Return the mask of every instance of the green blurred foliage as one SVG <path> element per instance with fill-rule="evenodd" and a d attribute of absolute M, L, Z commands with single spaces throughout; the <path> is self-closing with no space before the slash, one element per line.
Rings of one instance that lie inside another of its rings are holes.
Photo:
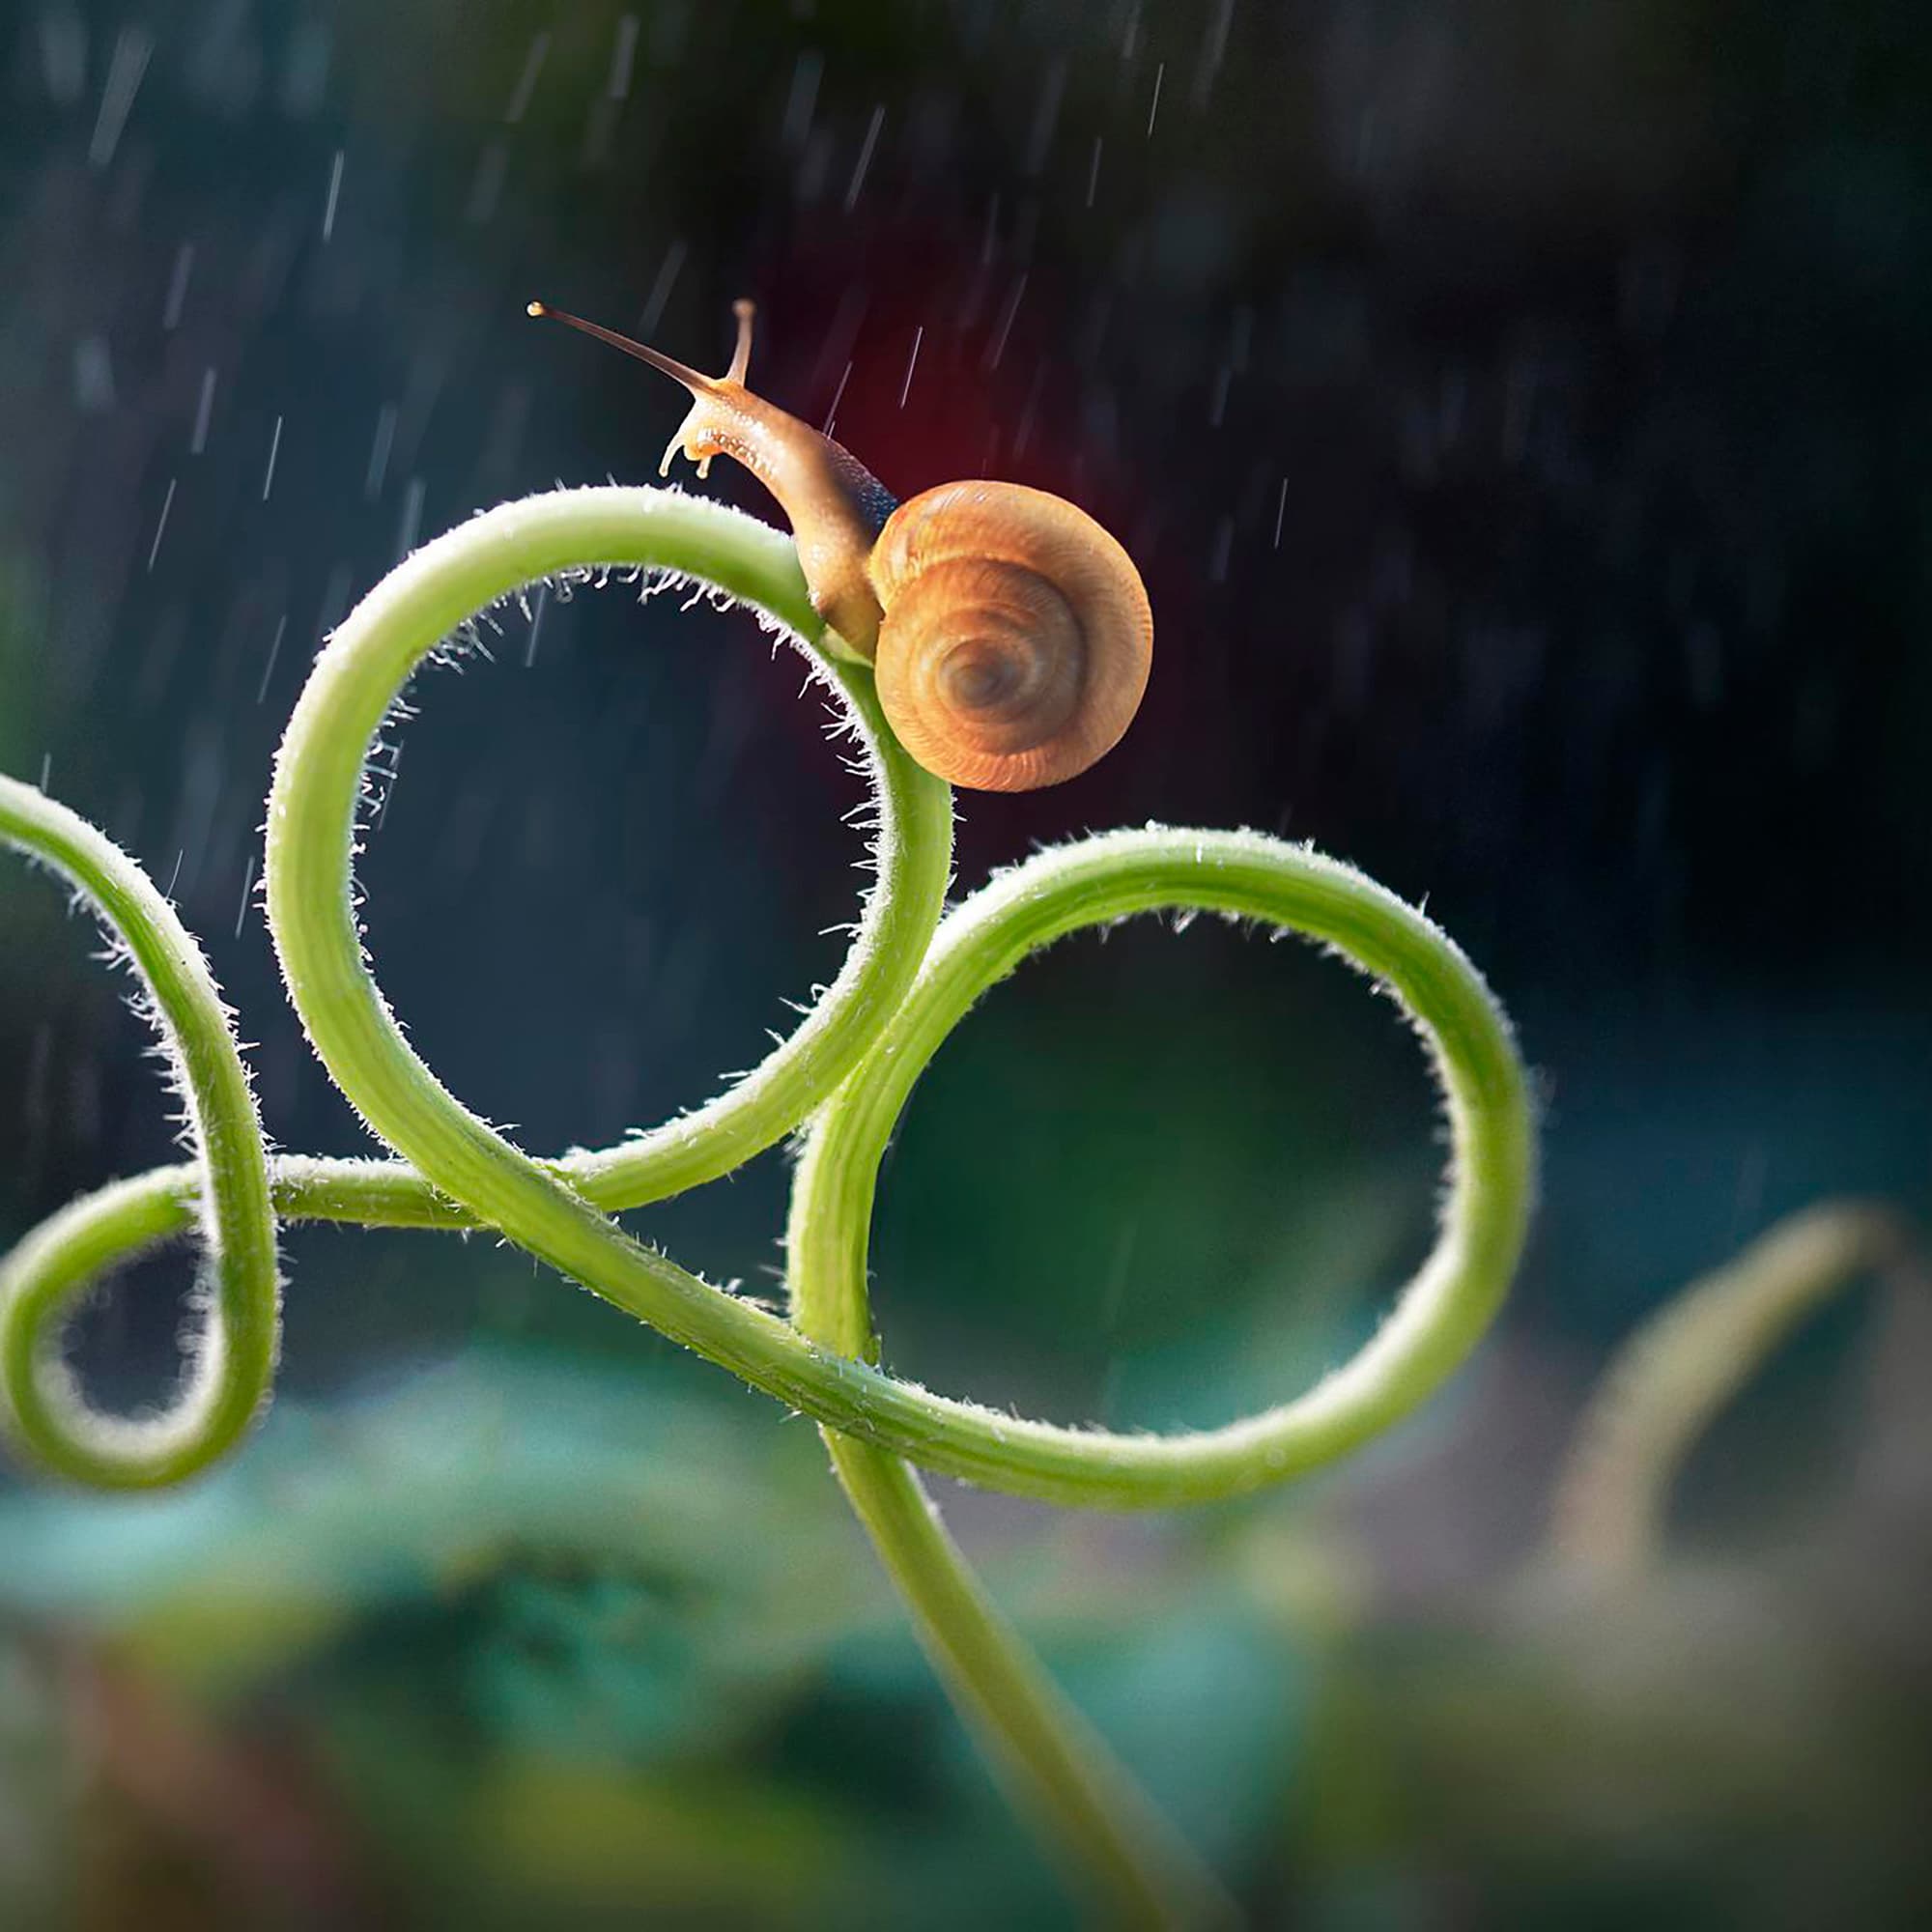
<path fill-rule="evenodd" d="M 185 1923 L 473 1925 L 1067 1926 L 1072 1908 L 1002 1802 L 838 1505 L 808 1429 L 750 1431 L 672 1376 L 494 1346 L 326 1409 L 285 1402 L 243 1457 L 188 1493 L 137 1503 L 38 1493 L 0 1507 L 6 1644 L 0 1704 L 0 1867 L 20 1923 L 77 1883 L 82 1925 L 115 1925 L 162 1881 Z M 1218 1509 L 1183 1527 L 1076 1519 L 952 1491 L 944 1500 L 1051 1668 L 1265 1925 L 1623 1924 L 1805 1926 L 1836 1901 L 1861 1925 L 1904 1927 L 1928 1893 L 1915 1793 L 1930 1770 L 1913 1605 L 1932 1559 L 1922 1529 L 1898 1535 L 1896 1482 L 1924 1480 L 1923 1427 L 1886 1446 L 1895 1396 L 1867 1390 L 1854 1414 L 1852 1470 L 1774 1553 L 1674 1554 L 1655 1575 L 1602 1592 L 1533 1565 L 1417 1598 L 1399 1548 L 1376 1549 L 1372 1484 L 1312 1508 L 1272 1499 Z M 1923 1362 L 1929 1335 L 1910 1304 L 1879 1322 L 1863 1352 Z M 1889 1522 L 1886 1571 L 1872 1571 L 1872 1537 Z M 1428 1481 L 1427 1457 L 1384 1480 Z"/>
<path fill-rule="evenodd" d="M 412 1924 L 459 1911 L 482 1924 L 638 1922 L 794 1924 L 1058 1923 L 1058 1888 L 1003 1806 L 841 1513 L 809 1432 L 742 1433 L 661 1380 L 572 1361 L 481 1351 L 366 1402 L 311 1413 L 286 1403 L 242 1461 L 187 1494 L 134 1506 L 37 1495 L 0 1512 L 11 1565 L 0 1598 L 21 1631 L 55 1631 L 158 1692 L 216 1756 L 271 1735 L 298 1765 L 309 1815 L 330 1820 L 331 1895 L 384 1898 Z M 1301 1676 L 1275 1625 L 1239 1595 L 1182 1588 L 1169 1557 L 1144 1557 L 1146 1594 L 1123 1615 L 1103 1549 L 1069 1545 L 1008 1579 L 1057 1670 L 1207 1848 L 1236 1864 L 1277 1817 L 1302 1700 Z M 40 1881 L 56 1882 L 78 1826 L 72 1817 L 27 1861 Z M 222 1830 L 214 1819 L 196 1852 L 211 1885 L 247 1888 L 245 1872 L 223 1872 Z M 11 1761 L 0 1815 L 48 1782 Z M 259 1897 L 245 1922 L 278 1922 Z"/>

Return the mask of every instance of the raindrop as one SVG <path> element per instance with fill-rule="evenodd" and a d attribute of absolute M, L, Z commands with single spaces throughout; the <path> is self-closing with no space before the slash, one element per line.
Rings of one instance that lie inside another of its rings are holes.
<path fill-rule="evenodd" d="M 1059 118 L 1066 83 L 1066 62 L 1057 58 L 1049 66 L 1036 108 L 1027 147 L 1026 168 L 1029 175 L 1037 176 L 1043 169 Z"/>
<path fill-rule="evenodd" d="M 627 99 L 632 86 L 639 31 L 639 19 L 635 14 L 626 14 L 619 17 L 607 91 L 608 98 L 614 101 Z"/>
<path fill-rule="evenodd" d="M 206 445 L 216 381 L 216 370 L 212 366 L 205 370 L 200 391 L 196 415 L 190 442 L 190 453 L 196 455 L 203 453 Z"/>
<path fill-rule="evenodd" d="M 397 406 L 392 403 L 384 403 L 380 409 L 365 478 L 365 500 L 374 502 L 382 492 L 394 441 L 398 417 Z"/>
<path fill-rule="evenodd" d="M 828 437 L 832 435 L 838 410 L 853 369 L 853 361 L 847 359 L 821 432 Z"/>
<path fill-rule="evenodd" d="M 104 413 L 115 406 L 115 392 L 110 353 L 104 336 L 89 335 L 79 340 L 74 349 L 74 381 L 76 405 L 85 414 Z"/>
<path fill-rule="evenodd" d="M 505 112 L 505 122 L 510 125 L 518 125 L 523 120 L 550 47 L 551 38 L 549 32 L 538 32 L 532 39 Z"/>
<path fill-rule="evenodd" d="M 318 619 L 317 633 L 318 639 L 327 639 L 340 622 L 348 608 L 352 578 L 350 565 L 345 562 L 334 565 L 327 582 Z"/>
<path fill-rule="evenodd" d="M 1228 578 L 1235 528 L 1234 518 L 1224 515 L 1217 524 L 1210 558 L 1209 570 L 1210 582 L 1224 582 Z"/>
<path fill-rule="evenodd" d="M 494 217 L 507 172 L 507 150 L 501 141 L 491 141 L 482 151 L 465 212 L 467 222 L 472 226 L 484 226 Z"/>
<path fill-rule="evenodd" d="M 832 160 L 833 137 L 830 131 L 821 129 L 810 136 L 793 169 L 796 193 L 801 201 L 809 203 L 816 201 L 824 191 Z"/>
<path fill-rule="evenodd" d="M 885 115 L 883 103 L 874 106 L 856 165 L 845 194 L 843 205 L 846 213 L 851 213 L 857 202 L 869 167 Z"/>
<path fill-rule="evenodd" d="M 234 937 L 239 940 L 245 923 L 255 878 L 255 856 L 250 852 L 244 870 L 244 879 L 234 927 Z"/>
<path fill-rule="evenodd" d="M 1015 460 L 1023 456 L 1032 439 L 1048 372 L 1047 360 L 1042 357 L 1037 368 L 1035 377 L 1015 430 L 1012 453 Z"/>
<path fill-rule="evenodd" d="M 1251 355 L 1255 318 L 1253 309 L 1245 304 L 1236 307 L 1231 323 L 1229 359 L 1235 371 L 1243 374 L 1247 372 Z"/>
<path fill-rule="evenodd" d="M 278 620 L 268 658 L 263 671 L 255 701 L 259 707 L 265 700 L 287 628 L 287 613 L 283 612 Z"/>
<path fill-rule="evenodd" d="M 854 286 L 845 291 L 815 357 L 809 384 L 810 389 L 817 390 L 842 363 L 849 374 L 849 359 L 855 347 L 868 302 L 865 288 Z"/>
<path fill-rule="evenodd" d="M 400 764 L 404 748 L 399 742 L 390 746 L 390 762 L 384 777 L 383 797 L 374 821 L 374 829 L 379 832 L 384 828 L 399 779 Z"/>
<path fill-rule="evenodd" d="M 322 238 L 326 243 L 331 239 L 338 204 L 344 167 L 344 150 L 337 149 L 333 156 L 322 224 Z"/>
<path fill-rule="evenodd" d="M 902 385 L 899 401 L 900 410 L 905 408 L 923 340 L 923 328 L 922 324 L 916 327 L 911 352 Z"/>
<path fill-rule="evenodd" d="M 153 38 L 140 27 L 125 27 L 117 39 L 103 89 L 101 102 L 88 151 L 89 165 L 99 170 L 111 162 L 154 48 Z"/>
<path fill-rule="evenodd" d="M 645 306 L 639 319 L 638 333 L 647 339 L 656 332 L 674 286 L 688 254 L 687 244 L 681 238 L 673 241 L 655 279 Z"/>
<path fill-rule="evenodd" d="M 163 311 L 162 324 L 164 330 L 172 331 L 179 324 L 194 261 L 195 250 L 191 243 L 183 243 L 177 251 Z"/>
<path fill-rule="evenodd" d="M 622 103 L 604 94 L 595 99 L 590 110 L 580 154 L 581 164 L 586 169 L 601 167 L 609 158 L 617 124 L 622 112 Z"/>
<path fill-rule="evenodd" d="M 266 466 L 261 495 L 264 501 L 268 500 L 270 494 L 283 428 L 283 417 L 278 413 L 275 420 Z"/>
<path fill-rule="evenodd" d="M 781 138 L 787 146 L 795 147 L 803 144 L 809 133 L 824 66 L 823 55 L 808 48 L 799 54 L 788 92 L 781 128 Z"/>
<path fill-rule="evenodd" d="M 533 666 L 538 646 L 538 640 L 547 606 L 549 585 L 547 581 L 539 584 L 531 620 L 525 663 L 526 668 Z"/>
<path fill-rule="evenodd" d="M 1214 15 L 1204 42 L 1201 62 L 1196 72 L 1193 89 L 1193 99 L 1196 108 L 1206 108 L 1216 75 L 1225 58 L 1234 11 L 1234 0 L 1216 0 Z"/>
<path fill-rule="evenodd" d="M 419 532 L 425 491 L 424 479 L 419 475 L 412 475 L 406 486 L 404 505 L 399 525 L 397 551 L 397 561 L 409 555 L 415 546 Z"/>
<path fill-rule="evenodd" d="M 1028 278 L 1023 270 L 1017 277 L 1000 317 L 985 363 L 987 370 L 996 369 L 1004 355 L 1011 328 L 1023 298 Z"/>
<path fill-rule="evenodd" d="M 219 801 L 224 776 L 224 765 L 219 738 L 203 723 L 193 727 L 187 752 L 185 773 L 176 819 L 176 843 L 187 860 L 185 890 L 191 898 L 206 856 L 207 844 Z"/>
<path fill-rule="evenodd" d="M 148 572 L 153 572 L 176 493 L 178 479 L 171 477 L 166 492 L 156 528 L 147 563 Z"/>

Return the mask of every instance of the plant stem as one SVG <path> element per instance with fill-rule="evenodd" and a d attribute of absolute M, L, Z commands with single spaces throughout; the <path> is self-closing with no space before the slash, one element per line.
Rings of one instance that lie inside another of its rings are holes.
<path fill-rule="evenodd" d="M 1154 1507 L 1241 1494 L 1344 1456 L 1412 1410 L 1465 1358 L 1493 1318 L 1520 1257 L 1534 1191 L 1533 1122 L 1522 1069 L 1503 1015 L 1473 967 L 1439 928 L 1355 870 L 1319 854 L 1249 833 L 1119 832 L 1035 856 L 939 920 L 952 864 L 951 792 L 914 764 L 884 724 L 867 666 L 826 653 L 791 543 L 751 519 L 673 493 L 611 487 L 534 497 L 492 511 L 416 552 L 371 591 L 328 641 L 289 723 L 270 797 L 266 875 L 270 923 L 290 998 L 335 1082 L 399 1161 L 269 1160 L 226 1014 L 200 954 L 138 866 L 32 789 L 0 780 L 0 833 L 66 872 L 126 938 L 181 1065 L 198 1159 L 104 1189 L 46 1221 L 0 1269 L 0 1378 L 25 1440 L 55 1466 L 97 1483 L 152 1483 L 190 1474 L 239 1436 L 264 1398 L 275 1360 L 274 1215 L 440 1228 L 486 1227 L 821 1424 L 839 1476 L 962 1713 L 1002 1771 L 1019 1807 L 1092 1881 L 1116 1923 L 1199 1924 L 1230 1908 L 1008 1625 L 937 1519 L 912 1463 L 1030 1496 L 1105 1507 Z M 1392 994 L 1422 1035 L 1446 1106 L 1452 1151 L 1437 1244 L 1373 1340 L 1307 1393 L 1222 1428 L 1159 1438 L 1022 1421 L 898 1380 L 877 1367 L 867 1283 L 868 1231 L 881 1155 L 920 1072 L 976 1000 L 1036 950 L 1082 927 L 1159 909 L 1204 909 L 1308 936 L 1337 951 Z M 415 671 L 482 609 L 534 582 L 594 566 L 636 566 L 688 577 L 749 604 L 802 643 L 842 698 L 879 801 L 878 877 L 838 977 L 791 1037 L 724 1095 L 633 1143 L 546 1163 L 525 1153 L 451 1095 L 410 1046 L 369 969 L 352 872 L 369 751 Z M 84 1411 L 45 1346 L 75 1294 L 106 1268 L 191 1227 L 202 1214 L 217 1290 L 187 1398 L 156 1422 L 128 1426 Z M 606 1216 L 724 1175 L 810 1120 L 787 1232 L 793 1322 L 721 1292 L 633 1239 Z"/>
<path fill-rule="evenodd" d="M 124 1222 L 94 1224 L 109 1242 L 29 1236 L 0 1266 L 0 1362 L 9 1426 L 27 1448 L 64 1475 L 105 1488 L 146 1488 L 178 1482 L 210 1463 L 242 1435 L 268 1398 L 276 1365 L 279 1330 L 279 1275 L 264 1143 L 253 1095 L 215 980 L 197 944 L 138 865 L 86 820 L 31 786 L 0 776 L 0 838 L 63 875 L 111 930 L 142 980 L 137 1004 L 156 1026 L 182 1103 L 202 1211 L 209 1298 L 188 1347 L 188 1372 L 175 1405 L 156 1418 L 127 1419 L 91 1409 L 67 1364 L 41 1341 L 49 1317 L 115 1262 Z"/>
<path fill-rule="evenodd" d="M 850 1006 L 746 1096 L 742 1088 L 653 1137 L 664 1165 L 611 1158 L 580 1193 L 568 1171 L 530 1158 L 459 1104 L 410 1048 L 368 971 L 350 867 L 366 752 L 409 676 L 471 612 L 525 582 L 598 561 L 686 571 L 801 627 L 814 624 L 789 543 L 754 521 L 680 495 L 611 488 L 527 499 L 478 518 L 419 551 L 374 589 L 330 640 L 290 723 L 270 797 L 267 874 L 270 921 L 291 996 L 338 1085 L 421 1179 L 384 1164 L 283 1163 L 278 1188 L 298 1211 L 491 1226 L 620 1307 L 817 1420 L 938 1471 L 1047 1500 L 1123 1508 L 1158 1507 L 1245 1493 L 1343 1456 L 1421 1403 L 1472 1349 L 1499 1304 L 1519 1254 L 1533 1192 L 1532 1126 L 1523 1077 L 1506 1023 L 1472 966 L 1437 927 L 1348 866 L 1252 833 L 1116 833 L 1038 856 L 994 882 L 948 920 L 913 993 L 890 1007 L 914 975 L 945 884 L 949 847 L 945 787 L 912 776 L 889 735 L 872 745 L 889 803 L 897 784 L 905 816 L 882 833 L 883 890 L 867 912 L 869 953 L 840 976 Z M 1007 1416 L 900 1381 L 712 1287 L 627 1236 L 598 1212 L 602 1190 L 694 1184 L 785 1133 L 855 1056 L 870 1047 L 866 1080 L 846 1082 L 810 1140 L 800 1174 L 792 1264 L 831 1270 L 863 1298 L 866 1234 L 877 1160 L 911 1080 L 974 999 L 1033 949 L 1081 925 L 1163 907 L 1201 907 L 1297 930 L 1332 945 L 1386 984 L 1423 1031 L 1447 1101 L 1453 1155 L 1438 1244 L 1361 1353 L 1302 1396 L 1226 1428 L 1164 1437 L 1068 1429 Z M 149 1238 L 183 1212 L 181 1182 L 160 1176 L 111 1193 L 43 1229 L 106 1259 L 114 1231 Z M 837 668 L 863 727 L 877 716 L 864 668 Z M 10 1369 L 28 1330 L 8 1327 Z"/>
<path fill-rule="evenodd" d="M 869 1444 L 823 1431 L 835 1470 L 889 1576 L 911 1612 L 922 1643 L 961 1716 L 1009 1791 L 1014 1808 L 1105 1909 L 1108 1925 L 1160 1927 L 1225 1925 L 1236 1919 L 1233 1903 L 1045 1671 L 1038 1659 L 999 1609 L 948 1532 L 917 1473 L 906 1463 Z"/>
<path fill-rule="evenodd" d="M 1911 1249 L 1899 1216 L 1877 1204 L 1848 1201 L 1822 1204 L 1781 1220 L 1737 1256 L 1675 1294 L 1624 1343 L 1603 1375 L 1558 1477 L 1546 1558 L 1566 1573 L 1603 1582 L 1630 1581 L 1649 1569 L 1662 1547 L 1669 1493 L 1680 1469 L 1718 1413 L 1748 1382 L 1780 1341 L 1831 1295 L 1874 1270 L 1895 1266 Z"/>

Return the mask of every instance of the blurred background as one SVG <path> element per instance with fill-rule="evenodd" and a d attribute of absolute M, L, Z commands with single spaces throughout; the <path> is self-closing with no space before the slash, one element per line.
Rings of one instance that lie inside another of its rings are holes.
<path fill-rule="evenodd" d="M 683 407 L 671 384 L 522 313 L 535 295 L 722 367 L 734 295 L 759 299 L 756 386 L 846 442 L 898 494 L 985 473 L 1068 494 L 1117 530 L 1148 578 L 1160 639 L 1149 705 L 1118 753 L 1061 790 L 962 802 L 960 887 L 1047 839 L 1156 817 L 1308 837 L 1430 906 L 1512 1010 L 1546 1098 L 1546 1195 L 1525 1272 L 1494 1339 L 1429 1411 L 1339 1472 L 1250 1503 L 1169 1518 L 1090 1519 L 947 1490 L 949 1518 L 1060 1676 L 1264 1925 L 1921 1924 L 1932 1908 L 1932 1336 L 1923 1286 L 1880 1283 L 1804 1326 L 1692 1458 L 1656 1573 L 1607 1607 L 1533 1585 L 1554 1475 L 1602 1364 L 1643 1317 L 1793 1208 L 1849 1192 L 1922 1216 L 1932 1180 L 1931 812 L 1923 743 L 1932 705 L 1932 17 L 1910 0 L 906 0 L 192 1 L 149 7 L 19 0 L 0 26 L 0 763 L 96 818 L 170 890 L 238 1009 L 277 1143 L 323 1153 L 365 1146 L 288 1012 L 254 894 L 270 755 L 322 636 L 401 554 L 487 504 L 559 481 L 647 480 Z M 989 1784 L 844 1515 L 812 1432 L 508 1250 L 414 1235 L 295 1231 L 281 1399 L 246 1451 L 186 1494 L 130 1505 L 11 1476 L 0 1490 L 0 1913 L 18 1925 L 1068 1925 L 1076 1909 Z M 935 1063 L 888 1166 L 873 1258 L 889 1363 L 931 1384 L 1058 1418 L 1154 1428 L 1226 1420 L 1302 1386 L 1365 1334 L 1429 1242 L 1440 1148 L 1415 1042 L 1341 967 L 1207 924 L 1071 942 L 998 991 Z M 431 679 L 363 872 L 378 975 L 444 1080 L 534 1151 L 605 1143 L 711 1094 L 837 963 L 860 849 L 819 702 L 747 619 L 610 589 L 511 620 L 495 668 Z M 167 1111 L 120 984 L 47 880 L 0 865 L 0 1246 L 79 1191 L 171 1156 Z M 632 1221 L 713 1279 L 772 1282 L 786 1176 L 781 1156 Z M 137 1268 L 75 1325 L 89 1384 L 129 1406 L 166 1394 L 188 1263 Z M 704 489 L 774 517 L 751 480 L 723 465 Z"/>

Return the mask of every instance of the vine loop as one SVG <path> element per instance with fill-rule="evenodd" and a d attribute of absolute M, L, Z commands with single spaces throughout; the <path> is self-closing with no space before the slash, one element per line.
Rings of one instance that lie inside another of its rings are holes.
<path fill-rule="evenodd" d="M 1256 834 L 1151 830 L 1109 834 L 1034 857 L 939 919 L 952 863 L 951 791 L 914 762 L 885 724 L 869 667 L 828 653 L 790 541 L 747 517 L 674 493 L 611 486 L 508 503 L 435 540 L 379 582 L 327 642 L 297 705 L 276 761 L 266 833 L 269 921 L 289 995 L 330 1076 L 395 1158 L 358 1161 L 269 1158 L 227 1015 L 198 949 L 137 866 L 74 815 L 27 786 L 0 780 L 0 836 L 65 873 L 125 939 L 181 1071 L 195 1158 L 78 1201 L 27 1238 L 0 1270 L 0 1381 L 18 1436 L 58 1470 L 98 1484 L 154 1484 L 193 1474 L 240 1437 L 266 1396 L 275 1359 L 275 1216 L 437 1228 L 484 1226 L 822 1425 L 842 1479 L 951 1688 L 1022 1803 L 1129 1922 L 1194 1922 L 1223 1915 L 1225 1903 L 1054 1689 L 939 1526 L 911 1465 L 1061 1503 L 1134 1508 L 1204 1501 L 1254 1490 L 1344 1456 L 1413 1409 L 1467 1356 L 1494 1316 L 1519 1260 L 1534 1191 L 1533 1122 L 1523 1071 L 1502 1012 L 1461 950 L 1423 916 L 1345 864 Z M 880 1156 L 920 1071 L 976 1000 L 1036 950 L 1080 928 L 1152 910 L 1199 908 L 1315 938 L 1390 990 L 1424 1037 L 1447 1111 L 1453 1151 L 1437 1245 L 1372 1341 L 1309 1392 L 1226 1428 L 1164 1437 L 1060 1428 L 934 1394 L 876 1367 L 866 1279 L 867 1232 Z M 352 871 L 370 750 L 415 672 L 489 605 L 553 575 L 603 565 L 682 575 L 748 605 L 804 646 L 860 741 L 879 805 L 876 882 L 840 972 L 818 1005 L 762 1065 L 706 1106 L 621 1147 L 545 1161 L 524 1152 L 448 1093 L 409 1044 L 372 973 L 356 913 Z M 200 1220 L 213 1290 L 184 1399 L 159 1418 L 128 1424 L 85 1409 L 48 1343 L 74 1295 L 102 1273 Z M 788 1222 L 790 1321 L 722 1292 L 629 1236 L 609 1215 L 717 1179 L 809 1122 Z"/>
<path fill-rule="evenodd" d="M 0 1372 L 9 1427 L 23 1446 L 65 1475 L 105 1488 L 150 1488 L 184 1480 L 218 1458 L 240 1439 L 268 1400 L 279 1349 L 279 1280 L 267 1152 L 250 1085 L 220 994 L 201 950 L 141 867 L 91 824 L 35 788 L 0 776 L 0 837 L 63 876 L 113 935 L 109 956 L 125 956 L 140 978 L 137 1003 L 156 1026 L 194 1152 L 189 1186 L 128 1181 L 53 1217 L 0 1263 Z M 196 1327 L 188 1339 L 186 1375 L 174 1404 L 156 1417 L 124 1418 L 93 1409 L 49 1337 L 70 1303 L 107 1268 L 181 1230 L 198 1201 L 205 1259 Z"/>

